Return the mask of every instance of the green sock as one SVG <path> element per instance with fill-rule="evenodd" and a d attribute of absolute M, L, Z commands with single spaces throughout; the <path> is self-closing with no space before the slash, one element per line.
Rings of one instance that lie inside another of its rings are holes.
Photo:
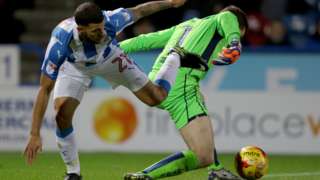
<path fill-rule="evenodd" d="M 183 172 L 193 170 L 198 168 L 199 166 L 199 162 L 196 156 L 192 151 L 188 150 L 186 151 L 180 152 L 169 156 L 162 160 L 154 164 L 142 171 L 144 173 L 148 175 L 152 178 L 155 179 L 165 177 L 174 176 L 183 173 Z"/>
<path fill-rule="evenodd" d="M 221 164 L 216 164 L 214 163 L 209 166 L 208 167 L 209 172 L 211 170 L 219 170 L 223 168 L 223 165 Z"/>

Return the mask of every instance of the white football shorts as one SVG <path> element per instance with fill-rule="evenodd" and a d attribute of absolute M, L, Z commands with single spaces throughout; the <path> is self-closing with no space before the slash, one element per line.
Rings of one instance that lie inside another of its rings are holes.
<path fill-rule="evenodd" d="M 76 99 L 80 102 L 85 92 L 89 87 L 93 77 L 98 76 L 103 78 L 115 88 L 121 85 L 126 87 L 133 92 L 137 91 L 146 85 L 149 80 L 147 76 L 136 64 L 120 51 L 115 51 L 113 54 L 102 62 L 97 64 L 90 65 L 82 63 L 73 63 L 66 61 L 64 63 L 60 68 L 58 76 L 55 85 L 53 98 L 55 99 L 59 97 L 71 97 Z"/>

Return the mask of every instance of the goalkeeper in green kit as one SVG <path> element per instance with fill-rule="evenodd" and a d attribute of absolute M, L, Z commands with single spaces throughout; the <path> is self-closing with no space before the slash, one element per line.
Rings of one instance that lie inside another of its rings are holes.
<path fill-rule="evenodd" d="M 208 166 L 209 174 L 208 180 L 233 180 L 242 179 L 225 169 L 219 162 L 214 145 L 213 131 L 212 126 L 204 100 L 199 87 L 199 81 L 204 78 L 208 70 L 212 68 L 216 65 L 228 65 L 233 63 L 240 57 L 241 49 L 240 38 L 244 35 L 247 28 L 247 22 L 245 13 L 240 9 L 234 6 L 228 6 L 217 14 L 200 19 L 196 18 L 186 21 L 168 29 L 143 35 L 121 42 L 120 46 L 126 53 L 130 53 L 140 51 L 145 51 L 157 48 L 164 48 L 155 63 L 149 75 L 151 80 L 158 79 L 156 83 L 164 85 L 168 89 L 169 95 L 158 107 L 168 111 L 172 119 L 188 147 L 188 150 L 182 151 L 171 155 L 162 160 L 139 172 L 126 174 L 124 180 L 140 180 L 157 179 L 177 175 L 184 172 Z M 165 75 L 159 70 L 161 66 L 175 67 L 177 71 L 171 71 L 169 81 L 161 81 L 160 77 Z"/>

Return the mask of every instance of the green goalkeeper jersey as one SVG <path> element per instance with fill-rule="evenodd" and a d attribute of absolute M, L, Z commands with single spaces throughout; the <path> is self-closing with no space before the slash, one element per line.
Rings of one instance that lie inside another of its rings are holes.
<path fill-rule="evenodd" d="M 158 57 L 149 75 L 149 76 L 153 80 L 166 58 L 170 49 L 176 46 L 180 46 L 189 53 L 192 53 L 202 57 L 207 62 L 210 69 L 213 66 L 212 61 L 217 57 L 219 52 L 233 40 L 240 40 L 240 32 L 237 18 L 233 13 L 226 11 L 218 14 L 209 16 L 202 19 L 196 18 L 186 21 L 168 29 L 152 33 L 140 35 L 140 36 L 126 40 L 120 43 L 120 47 L 124 50 L 125 53 L 131 53 L 139 51 L 147 51 L 153 49 L 164 48 L 160 55 Z M 205 76 L 206 72 L 196 70 L 192 70 L 192 75 L 201 79 Z"/>

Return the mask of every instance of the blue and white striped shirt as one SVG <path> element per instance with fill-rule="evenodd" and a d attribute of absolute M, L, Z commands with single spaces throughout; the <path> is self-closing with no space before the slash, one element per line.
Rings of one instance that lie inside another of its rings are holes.
<path fill-rule="evenodd" d="M 51 35 L 51 38 L 47 48 L 44 60 L 41 68 L 42 72 L 49 76 L 51 79 L 55 80 L 57 77 L 59 69 L 63 62 L 68 61 L 77 64 L 92 64 L 98 63 L 103 61 L 112 53 L 119 48 L 118 43 L 115 38 L 117 34 L 121 32 L 125 28 L 133 23 L 133 17 L 131 12 L 127 9 L 121 8 L 111 11 L 102 11 L 105 19 L 105 29 L 107 33 L 107 41 L 99 44 L 96 44 L 85 42 L 80 41 L 76 23 L 73 17 L 64 20 L 55 27 Z"/>

